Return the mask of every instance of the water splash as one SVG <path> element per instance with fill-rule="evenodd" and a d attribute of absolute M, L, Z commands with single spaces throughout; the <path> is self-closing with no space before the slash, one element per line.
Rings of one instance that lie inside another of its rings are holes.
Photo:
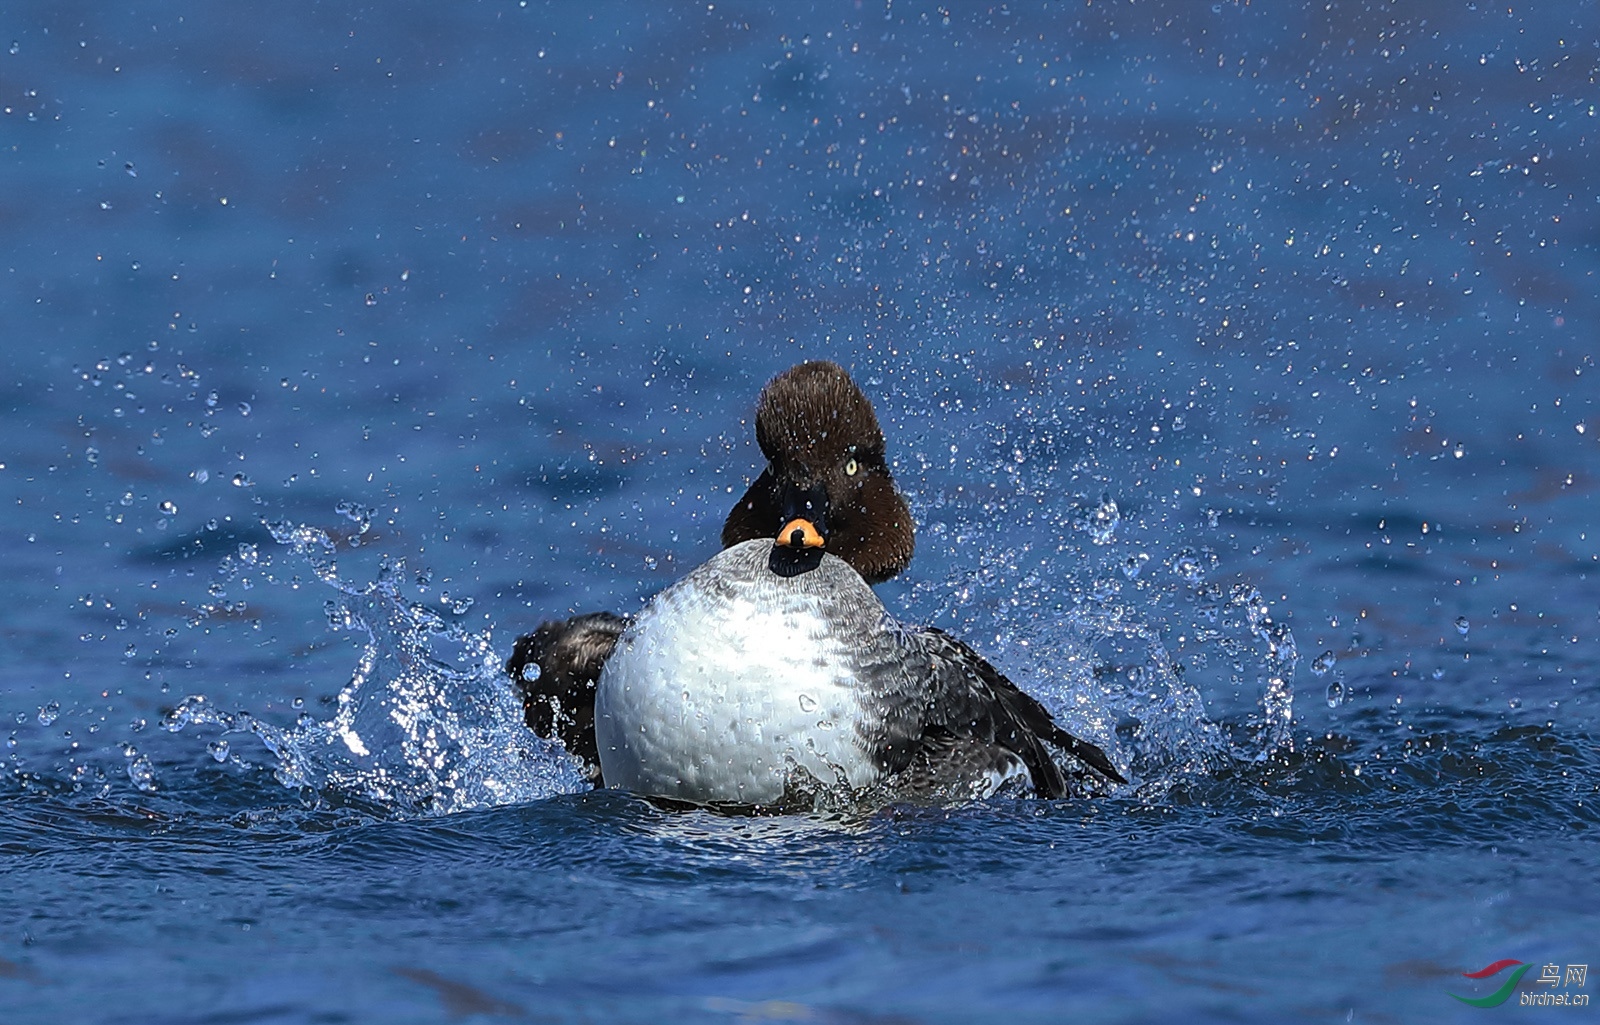
<path fill-rule="evenodd" d="M 972 639 L 1026 690 L 1043 700 L 1066 729 L 1105 748 L 1147 799 L 1156 799 L 1182 778 L 1213 774 L 1239 763 L 1260 763 L 1292 748 L 1293 678 L 1299 658 L 1292 631 L 1272 616 L 1259 590 L 1246 584 L 1227 589 L 1189 570 L 1215 560 L 1181 548 L 1170 557 L 1171 575 L 1127 574 L 1125 556 L 1078 561 L 1076 572 L 1057 573 L 1056 552 L 1039 559 L 1027 543 L 1014 547 L 986 546 L 975 569 L 946 580 L 919 585 L 913 601 L 932 605 L 934 616 L 965 620 Z M 1255 691 L 1255 711 L 1236 720 L 1207 707 Z M 989 641 L 971 631 L 980 624 L 996 627 Z M 1021 570 L 1028 562 L 1038 562 L 1039 571 Z M 989 615 L 977 610 L 991 602 Z"/>
<path fill-rule="evenodd" d="M 1186 677 L 1186 667 L 1172 655 L 1159 630 L 1131 604 L 1106 600 L 1108 596 L 1091 594 L 1080 601 L 1057 630 L 1057 651 L 1064 653 L 1050 690 L 1070 697 L 1067 719 L 1088 717 L 1100 735 L 1115 733 L 1114 747 L 1126 762 L 1132 778 L 1148 789 L 1183 775 L 1208 772 L 1229 759 L 1229 746 L 1223 730 L 1207 716 L 1203 695 Z"/>
<path fill-rule="evenodd" d="M 1292 725 L 1293 695 L 1290 682 L 1299 661 L 1298 650 L 1291 630 L 1287 624 L 1274 619 L 1261 592 L 1252 585 L 1239 585 L 1230 593 L 1230 607 L 1242 611 L 1247 629 L 1262 645 L 1261 657 L 1265 688 L 1258 703 L 1261 711 L 1254 723 L 1258 740 L 1253 750 L 1235 753 L 1262 762 L 1279 750 L 1292 750 Z"/>
<path fill-rule="evenodd" d="M 1179 781 L 1271 761 L 1293 750 L 1293 679 L 1300 659 L 1294 635 L 1254 585 L 1227 581 L 1213 530 L 1222 515 L 1209 507 L 1197 510 L 1184 498 L 1163 499 L 1147 485 L 1116 480 L 1101 460 L 1062 441 L 1084 433 L 1048 408 L 1019 408 L 1010 422 L 988 423 L 989 443 L 973 446 L 972 472 L 1009 485 L 982 492 L 982 501 L 937 490 L 919 492 L 914 478 L 907 482 L 928 548 L 948 547 L 959 570 L 914 585 L 911 602 L 919 617 L 948 622 L 1024 689 L 1040 698 L 1069 731 L 1103 746 L 1147 799 L 1155 800 Z"/>
<path fill-rule="evenodd" d="M 367 639 L 350 680 L 335 697 L 332 716 L 322 721 L 304 712 L 292 727 L 278 726 L 244 712 L 228 712 L 212 706 L 203 695 L 184 698 L 168 717 L 164 726 L 174 732 L 200 726 L 220 726 L 224 734 L 247 733 L 259 738 L 276 760 L 275 775 L 284 786 L 376 802 L 403 814 L 438 814 L 533 800 L 590 788 L 574 762 L 556 745 L 537 737 L 523 725 L 521 702 L 509 687 L 487 632 L 473 632 L 402 596 L 404 561 L 386 559 L 375 581 L 357 586 L 340 578 L 335 560 L 336 543 L 320 529 L 289 523 L 267 523 L 271 535 L 336 594 L 324 605 L 330 628 L 364 633 Z M 221 740 L 208 748 L 217 757 Z"/>

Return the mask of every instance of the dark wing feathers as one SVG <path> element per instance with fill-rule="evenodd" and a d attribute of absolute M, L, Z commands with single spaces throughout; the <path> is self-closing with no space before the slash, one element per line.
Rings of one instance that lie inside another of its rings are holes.
<path fill-rule="evenodd" d="M 1039 795 L 1054 798 L 1070 795 L 1068 783 L 1044 743 L 1055 745 L 1101 776 L 1118 784 L 1127 782 L 1100 748 L 1072 735 L 1060 727 L 1042 704 L 1021 690 L 967 644 L 933 627 L 916 634 L 933 659 L 936 693 L 930 711 L 928 726 L 956 735 L 988 741 L 1017 754 L 1028 768 Z"/>
<path fill-rule="evenodd" d="M 505 669 L 521 692 L 527 725 L 541 737 L 559 739 L 568 752 L 581 759 L 597 786 L 602 785 L 594 725 L 595 689 L 601 671 L 629 620 L 610 613 L 594 613 L 545 623 L 532 633 L 518 638 Z M 530 674 L 530 665 L 539 671 Z"/>

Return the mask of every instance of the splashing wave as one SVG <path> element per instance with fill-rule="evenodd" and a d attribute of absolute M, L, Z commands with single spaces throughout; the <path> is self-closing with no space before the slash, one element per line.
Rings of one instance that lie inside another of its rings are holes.
<path fill-rule="evenodd" d="M 275 776 L 286 786 L 375 801 L 402 814 L 441 814 L 481 807 L 530 801 L 589 788 L 572 759 L 557 745 L 546 742 L 524 727 L 520 702 L 507 685 L 488 633 L 470 631 L 405 598 L 399 590 L 404 561 L 386 560 L 375 581 L 357 586 L 340 578 L 334 560 L 335 544 L 324 531 L 301 525 L 269 523 L 273 537 L 314 570 L 319 580 L 339 592 L 325 606 L 331 628 L 360 631 L 368 637 L 351 678 L 334 699 L 332 716 L 322 721 L 305 712 L 293 727 L 279 727 L 246 713 L 221 710 L 199 695 L 185 698 L 166 719 L 166 729 L 177 731 L 200 725 L 220 726 L 225 733 L 250 733 L 259 738 L 276 758 Z"/>

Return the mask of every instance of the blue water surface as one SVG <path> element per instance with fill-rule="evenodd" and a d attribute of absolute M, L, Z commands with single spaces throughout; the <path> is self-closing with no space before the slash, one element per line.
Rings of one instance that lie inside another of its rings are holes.
<path fill-rule="evenodd" d="M 1593 992 L 1600 983 L 1539 985 L 1540 969 L 1600 961 L 1600 747 L 1600 199 L 1597 4 L 1197 3 L 924 4 L 90 3 L 26 0 L 0 10 L 1 551 L 0 688 L 0 1020 L 8 1022 L 1105 1022 L 1466 1021 L 1526 1013 L 1519 994 Z M 879 592 L 904 619 L 957 632 L 1127 769 L 1132 783 L 1105 799 L 851 808 L 764 819 L 666 811 L 619 792 L 590 792 L 562 752 L 527 733 L 499 667 L 517 634 L 552 616 L 639 604 L 717 549 L 721 520 L 759 466 L 750 419 L 761 384 L 796 361 L 841 361 L 875 401 L 920 532 L 912 569 Z M 1468 1007 L 1506 979 L 1462 977 L 1506 957 L 1534 965 L 1500 1011 Z"/>

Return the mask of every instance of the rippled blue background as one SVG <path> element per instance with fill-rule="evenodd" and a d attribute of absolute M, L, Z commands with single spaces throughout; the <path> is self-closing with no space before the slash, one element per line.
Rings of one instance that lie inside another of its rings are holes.
<path fill-rule="evenodd" d="M 17 3 L 0 12 L 0 317 L 5 395 L 0 451 L 3 692 L 11 780 L 0 788 L 0 999 L 17 1021 L 820 1020 L 824 1021 L 1471 1020 L 1446 994 L 1488 992 L 1458 975 L 1507 956 L 1538 964 L 1595 960 L 1596 692 L 1600 590 L 1593 494 L 1600 483 L 1596 5 L 1172 3 L 1047 5 L 153 4 Z M 1219 584 L 1257 586 L 1301 650 L 1293 757 L 1172 779 L 1140 798 L 889 812 L 862 823 L 721 821 L 597 793 L 421 820 L 280 788 L 268 773 L 212 763 L 202 737 L 155 728 L 185 693 L 285 723 L 340 690 L 361 648 L 323 625 L 324 587 L 259 582 L 230 613 L 207 592 L 219 563 L 279 518 L 355 533 L 341 501 L 373 509 L 372 530 L 340 566 L 360 580 L 387 554 L 433 574 L 421 596 L 502 645 L 546 615 L 636 605 L 713 550 L 722 516 L 758 462 L 747 421 L 762 382 L 807 357 L 845 362 L 877 403 L 921 531 L 913 570 L 882 593 L 909 617 L 960 631 L 1028 686 L 1059 697 L 1060 623 L 1097 586 L 1185 658 L 1214 718 L 1239 723 L 1255 705 L 1250 675 L 1198 641 L 1173 569 L 1189 555 Z M 1094 544 L 1083 514 L 1109 498 L 1123 517 L 1112 544 Z M 154 794 L 127 778 L 129 744 L 154 757 Z M 1123 572 L 1130 557 L 1167 590 L 1140 592 Z"/>

